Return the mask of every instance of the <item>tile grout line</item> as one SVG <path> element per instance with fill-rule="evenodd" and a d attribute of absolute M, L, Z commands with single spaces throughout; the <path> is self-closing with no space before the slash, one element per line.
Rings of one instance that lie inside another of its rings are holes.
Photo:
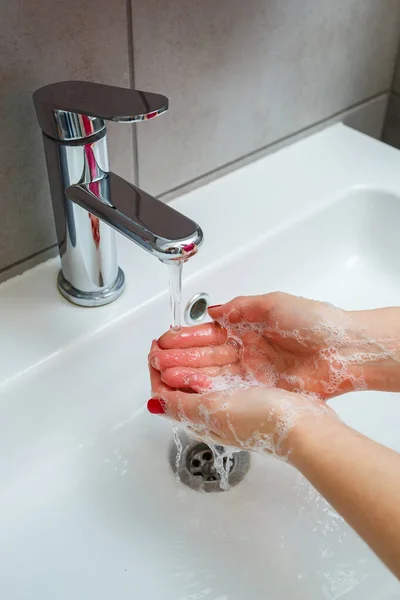
<path fill-rule="evenodd" d="M 233 161 L 226 163 L 215 169 L 207 172 L 200 176 L 186 182 L 181 185 L 158 194 L 160 199 L 171 194 L 178 194 L 179 190 L 183 190 L 189 186 L 209 177 L 215 175 L 224 170 L 232 167 L 236 164 L 240 165 L 242 161 L 249 160 L 252 156 L 256 157 L 278 145 L 283 143 L 314 128 L 318 127 L 335 118 L 357 108 L 360 108 L 364 105 L 385 95 L 391 93 L 391 89 L 386 89 L 379 92 L 345 108 L 307 126 L 291 133 L 251 152 L 241 156 Z"/>
<path fill-rule="evenodd" d="M 135 90 L 134 54 L 133 31 L 133 19 L 132 0 L 126 0 L 127 35 L 128 54 L 129 76 L 129 87 Z M 132 124 L 132 139 L 133 161 L 133 175 L 135 184 L 139 186 L 139 170 L 138 149 L 137 128 L 137 124 Z"/>
<path fill-rule="evenodd" d="M 0 269 L 0 275 L 5 273 L 10 270 L 21 265 L 26 262 L 35 258 L 46 252 L 50 251 L 52 249 L 57 248 L 57 244 L 55 243 L 40 250 L 9 265 Z"/>

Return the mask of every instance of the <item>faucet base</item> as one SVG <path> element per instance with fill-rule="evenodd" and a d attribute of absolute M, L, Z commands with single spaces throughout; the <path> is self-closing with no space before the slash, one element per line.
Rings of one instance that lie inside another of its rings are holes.
<path fill-rule="evenodd" d="M 110 286 L 94 292 L 86 292 L 77 289 L 66 280 L 61 269 L 57 279 L 57 287 L 62 296 L 72 303 L 80 306 L 89 307 L 103 306 L 112 302 L 119 298 L 123 291 L 125 286 L 125 277 L 121 268 L 118 268 L 118 274 L 114 283 Z"/>

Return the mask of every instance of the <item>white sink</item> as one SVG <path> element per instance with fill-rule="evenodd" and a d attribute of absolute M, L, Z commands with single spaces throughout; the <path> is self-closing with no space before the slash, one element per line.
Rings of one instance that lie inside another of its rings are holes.
<path fill-rule="evenodd" d="M 226 493 L 203 494 L 176 483 L 167 458 L 172 436 L 170 423 L 148 414 L 144 407 L 149 395 L 146 356 L 151 340 L 169 326 L 165 268 L 121 237 L 119 255 L 129 283 L 125 295 L 111 306 L 87 310 L 69 305 L 55 291 L 56 260 L 0 286 L 0 392 L 0 597 L 9 600 L 110 600 L 334 600 L 399 600 L 400 584 L 344 522 L 294 469 L 275 460 L 253 456 L 250 469 L 243 481 Z M 214 304 L 238 295 L 280 290 L 332 302 L 346 308 L 367 308 L 400 303 L 400 153 L 339 124 L 178 199 L 173 205 L 201 223 L 206 241 L 198 256 L 187 264 L 184 294 L 185 303 L 195 292 L 208 292 Z M 366 392 L 343 396 L 331 403 L 346 422 L 378 441 L 400 451 L 400 395 Z"/>

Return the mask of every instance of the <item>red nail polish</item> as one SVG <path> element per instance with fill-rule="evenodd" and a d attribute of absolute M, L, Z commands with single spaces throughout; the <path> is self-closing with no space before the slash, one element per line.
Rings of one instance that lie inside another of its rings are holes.
<path fill-rule="evenodd" d="M 165 414 L 165 405 L 163 401 L 158 399 L 150 399 L 147 404 L 147 408 L 150 413 L 153 414 Z"/>
<path fill-rule="evenodd" d="M 190 243 L 182 247 L 185 253 L 192 252 L 195 248 L 196 247 L 194 243 Z"/>
<path fill-rule="evenodd" d="M 219 304 L 216 304 L 218 305 L 213 305 L 208 307 L 208 309 L 213 309 L 218 308 L 223 305 Z"/>

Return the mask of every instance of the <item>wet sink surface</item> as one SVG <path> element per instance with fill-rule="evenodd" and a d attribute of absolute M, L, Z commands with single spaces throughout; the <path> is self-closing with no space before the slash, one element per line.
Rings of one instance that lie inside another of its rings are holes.
<path fill-rule="evenodd" d="M 167 458 L 173 434 L 169 423 L 146 413 L 144 405 L 149 396 L 145 357 L 151 340 L 167 326 L 166 296 L 156 298 L 115 323 L 77 341 L 29 371 L 8 380 L 1 389 L 0 424 L 0 590 L 4 599 L 69 599 L 73 598 L 175 600 L 267 600 L 310 599 L 392 600 L 400 598 L 400 584 L 347 525 L 294 469 L 272 458 L 252 457 L 251 467 L 243 481 L 227 493 L 203 494 L 176 483 Z M 244 293 L 260 293 L 277 289 L 328 301 L 350 309 L 400 304 L 400 239 L 395 235 L 400 218 L 400 195 L 360 188 L 348 192 L 291 225 L 282 228 L 189 279 L 183 292 L 186 300 L 198 291 L 206 291 L 216 303 Z M 380 442 L 400 451 L 400 396 L 367 392 L 347 395 L 331 403 L 345 421 Z"/>

